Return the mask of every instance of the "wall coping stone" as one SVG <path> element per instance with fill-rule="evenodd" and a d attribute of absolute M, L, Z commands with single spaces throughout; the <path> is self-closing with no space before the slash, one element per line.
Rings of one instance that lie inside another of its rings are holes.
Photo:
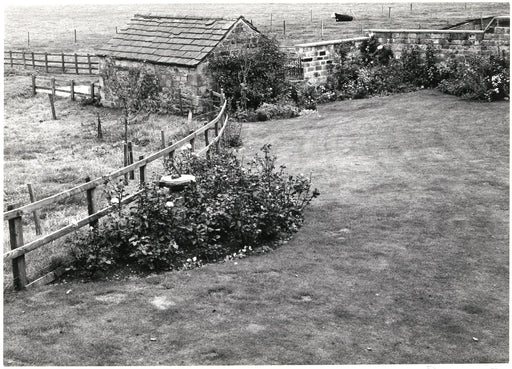
<path fill-rule="evenodd" d="M 328 45 L 344 43 L 348 42 L 361 41 L 367 40 L 370 38 L 365 36 L 363 37 L 358 37 L 345 39 L 329 40 L 317 42 L 309 43 L 299 44 L 293 45 L 297 48 L 298 47 L 307 47 L 324 46 Z"/>
<path fill-rule="evenodd" d="M 430 29 L 368 29 L 367 31 L 371 33 L 373 32 L 377 33 L 450 33 L 454 34 L 458 33 L 477 34 L 483 34 L 486 32 L 482 30 L 454 30 L 446 29 L 448 30 Z"/>

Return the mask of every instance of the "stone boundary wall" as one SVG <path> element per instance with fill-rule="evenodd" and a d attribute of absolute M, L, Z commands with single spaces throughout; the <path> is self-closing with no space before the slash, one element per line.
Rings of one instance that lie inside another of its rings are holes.
<path fill-rule="evenodd" d="M 359 38 L 354 38 L 324 41 L 311 43 L 299 44 L 295 45 L 296 52 L 302 63 L 304 78 L 306 80 L 313 84 L 318 85 L 326 82 L 327 78 L 331 71 L 331 66 L 335 58 L 337 49 L 343 46 L 348 46 L 352 50 L 356 50 L 363 41 L 369 39 L 369 37 L 357 37 Z"/>
<path fill-rule="evenodd" d="M 488 32 L 480 30 L 449 30 L 403 29 L 369 29 L 370 34 L 377 38 L 380 43 L 390 45 L 395 57 L 399 58 L 403 50 L 411 47 L 415 45 L 424 51 L 429 44 L 433 47 L 436 57 L 440 61 L 453 57 L 460 59 L 476 54 L 485 56 L 503 54 L 509 55 L 510 51 L 510 27 L 495 27 L 492 32 Z"/>

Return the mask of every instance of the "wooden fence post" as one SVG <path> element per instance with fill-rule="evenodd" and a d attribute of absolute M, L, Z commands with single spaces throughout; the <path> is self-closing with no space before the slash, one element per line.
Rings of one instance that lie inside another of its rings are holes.
<path fill-rule="evenodd" d="M 41 235 L 42 233 L 42 231 L 39 216 L 39 211 L 34 209 L 33 214 L 35 226 L 36 235 Z M 32 188 L 31 184 L 27 184 L 29 195 L 30 200 L 32 203 L 35 202 L 35 197 Z"/>
<path fill-rule="evenodd" d="M 129 142 L 128 143 L 128 165 L 134 164 L 133 163 L 133 146 L 131 141 Z M 134 172 L 133 170 L 129 172 L 129 176 L 130 180 L 136 179 L 135 178 Z"/>
<path fill-rule="evenodd" d="M 392 7 L 388 7 L 388 18 L 391 18 L 391 11 Z"/>
<path fill-rule="evenodd" d="M 165 134 L 163 130 L 161 130 L 161 147 L 163 150 L 166 146 L 165 139 Z"/>
<path fill-rule="evenodd" d="M 89 53 L 87 53 L 87 58 L 88 64 L 89 74 L 93 74 L 92 73 L 91 59 Z"/>
<path fill-rule="evenodd" d="M 26 274 L 26 270 L 25 255 L 20 255 L 22 256 L 17 257 L 12 260 L 13 279 L 13 284 L 15 289 L 18 290 L 24 289 L 28 282 Z M 23 236 L 22 219 L 20 215 L 16 217 L 8 220 L 9 226 L 9 230 L 10 244 L 11 250 L 21 247 L 24 243 Z M 9 205 L 6 210 L 14 210 L 14 205 Z"/>
<path fill-rule="evenodd" d="M 209 145 L 209 129 L 208 129 L 204 131 L 205 141 L 205 146 L 209 148 L 207 149 L 206 153 L 206 157 L 208 161 L 210 158 L 210 148 L 208 147 Z"/>
<path fill-rule="evenodd" d="M 96 187 L 94 187 L 87 190 L 86 193 L 88 212 L 89 215 L 96 213 L 95 193 Z M 98 221 L 97 219 L 89 222 L 89 226 L 96 229 L 98 225 Z M 86 183 L 91 181 L 91 179 L 88 175 L 85 179 Z"/>
<path fill-rule="evenodd" d="M 75 70 L 77 75 L 79 74 L 78 63 L 78 57 L 76 53 L 74 55 Z"/>
<path fill-rule="evenodd" d="M 273 17 L 272 13 L 270 13 L 270 32 L 272 32 L 272 23 Z"/>
<path fill-rule="evenodd" d="M 143 185 L 145 182 L 145 173 L 146 165 L 143 165 L 139 167 L 139 175 L 140 185 Z M 144 156 L 139 156 L 139 161 L 144 159 Z"/>
<path fill-rule="evenodd" d="M 10 65 L 12 69 L 13 67 L 13 60 L 12 51 L 9 51 L 10 61 Z"/>
<path fill-rule="evenodd" d="M 62 68 L 62 73 L 65 73 L 65 57 L 64 53 L 61 54 Z"/>
<path fill-rule="evenodd" d="M 35 97 L 36 94 L 36 75 L 34 74 L 32 74 L 32 92 Z"/>
<path fill-rule="evenodd" d="M 49 99 L 51 108 L 52 118 L 53 120 L 57 120 L 56 112 L 55 111 L 54 100 L 54 96 L 52 94 L 48 94 Z"/>
<path fill-rule="evenodd" d="M 283 35 L 286 36 L 286 27 L 285 20 L 283 20 Z"/>
<path fill-rule="evenodd" d="M 124 142 L 123 148 L 124 150 L 123 165 L 125 168 L 128 164 L 128 151 L 127 142 Z M 124 181 L 126 185 L 128 182 L 128 173 L 125 173 L 124 176 Z"/>
<path fill-rule="evenodd" d="M 31 52 L 32 62 L 32 66 L 34 70 L 35 68 L 35 59 L 34 52 Z"/>
<path fill-rule="evenodd" d="M 26 52 L 22 51 L 23 67 L 26 68 L 26 62 L 25 53 Z"/>
<path fill-rule="evenodd" d="M 27 32 L 27 45 L 30 46 L 30 32 Z"/>
<path fill-rule="evenodd" d="M 48 54 L 49 53 L 45 52 L 45 70 L 47 74 L 49 70 L 48 61 Z"/>
<path fill-rule="evenodd" d="M 191 148 L 191 152 L 194 152 L 195 150 L 195 134 L 194 134 L 191 139 L 190 142 Z M 189 134 L 193 134 L 194 132 L 195 131 L 191 130 L 190 129 Z"/>
<path fill-rule="evenodd" d="M 75 28 L 74 31 L 74 43 L 77 43 L 77 32 Z"/>
<path fill-rule="evenodd" d="M 322 18 L 321 20 L 321 38 L 323 41 L 324 33 L 324 22 Z"/>
<path fill-rule="evenodd" d="M 97 129 L 97 138 L 101 140 L 102 139 L 103 139 L 102 127 L 101 124 L 100 115 L 101 114 L 97 113 L 97 124 L 98 122 Z"/>
<path fill-rule="evenodd" d="M 51 91 L 52 91 L 51 93 L 54 97 L 56 92 L 55 78 L 52 77 L 51 80 Z"/>
<path fill-rule="evenodd" d="M 215 122 L 215 137 L 217 138 L 219 134 L 219 121 Z M 216 148 L 216 152 L 219 153 L 220 149 L 220 140 L 217 140 L 215 144 Z"/>
<path fill-rule="evenodd" d="M 75 81 L 73 80 L 71 80 L 70 91 L 71 100 L 74 101 L 75 101 Z"/>
<path fill-rule="evenodd" d="M 94 93 L 94 83 L 93 81 L 90 85 L 90 91 L 91 99 L 94 99 L 95 94 Z"/>

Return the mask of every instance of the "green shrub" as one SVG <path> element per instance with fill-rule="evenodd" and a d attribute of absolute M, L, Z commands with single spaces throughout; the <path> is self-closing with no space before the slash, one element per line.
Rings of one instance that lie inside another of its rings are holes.
<path fill-rule="evenodd" d="M 259 121 L 264 121 L 274 119 L 285 119 L 295 117 L 299 115 L 299 109 L 295 106 L 289 103 L 272 104 L 270 103 L 263 103 L 255 112 Z"/>
<path fill-rule="evenodd" d="M 446 93 L 470 99 L 493 101 L 503 99 L 509 99 L 510 81 L 510 77 L 509 62 L 508 58 L 497 56 L 484 57 L 482 56 L 474 56 L 460 62 L 453 61 L 443 66 L 442 72 L 446 78 L 439 85 L 440 90 Z"/>
<path fill-rule="evenodd" d="M 74 250 L 77 257 L 75 268 L 93 273 L 123 263 L 137 264 L 140 268 L 148 270 L 163 270 L 187 267 L 223 259 L 227 256 L 275 241 L 298 230 L 304 218 L 304 209 L 318 194 L 317 190 L 312 191 L 310 180 L 303 176 L 290 176 L 285 173 L 283 166 L 276 168 L 276 158 L 271 154 L 270 145 L 262 147 L 263 155 L 256 156 L 247 166 L 243 166 L 233 152 L 222 152 L 208 160 L 190 155 L 189 161 L 184 161 L 181 170 L 196 176 L 196 183 L 189 186 L 179 194 L 171 193 L 155 184 L 147 185 L 137 202 L 131 207 L 111 217 L 111 221 L 97 231 L 92 231 L 86 236 L 75 241 Z"/>
<path fill-rule="evenodd" d="M 228 53 L 217 53 L 211 56 L 208 63 L 208 70 L 213 79 L 215 90 L 222 88 L 231 102 L 231 110 L 236 110 L 238 101 L 241 109 L 256 109 L 264 102 L 274 102 L 284 94 L 288 87 L 286 79 L 286 56 L 279 48 L 277 40 L 262 36 L 256 41 L 257 47 L 246 46 Z"/>

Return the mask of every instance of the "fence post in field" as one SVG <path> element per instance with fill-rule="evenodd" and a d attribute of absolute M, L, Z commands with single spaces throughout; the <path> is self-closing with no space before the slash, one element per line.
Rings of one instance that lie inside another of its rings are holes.
<path fill-rule="evenodd" d="M 97 113 L 97 123 L 98 121 L 97 130 L 97 138 L 101 140 L 102 139 L 103 139 L 102 127 L 101 124 L 100 115 L 101 114 Z"/>
<path fill-rule="evenodd" d="M 272 20 L 273 16 L 271 12 L 270 14 L 270 32 L 272 32 L 272 24 L 273 18 Z"/>
<path fill-rule="evenodd" d="M 45 52 L 45 70 L 47 74 L 49 70 L 48 63 L 48 54 L 49 53 Z"/>
<path fill-rule="evenodd" d="M 56 92 L 55 78 L 51 78 L 51 91 L 53 92 L 51 92 L 54 97 Z"/>
<path fill-rule="evenodd" d="M 13 67 L 13 60 L 12 51 L 9 51 L 10 61 L 10 65 L 12 69 Z"/>
<path fill-rule="evenodd" d="M 73 80 L 71 80 L 70 89 L 70 96 L 72 101 L 75 101 L 75 81 Z"/>
<path fill-rule="evenodd" d="M 284 19 L 283 22 L 283 35 L 286 36 L 286 24 Z"/>
<path fill-rule="evenodd" d="M 77 75 L 79 74 L 78 63 L 78 57 L 76 53 L 74 54 L 74 58 L 75 70 Z"/>
<path fill-rule="evenodd" d="M 133 164 L 134 160 L 133 153 L 133 146 L 131 141 L 129 142 L 128 143 L 128 165 L 129 165 Z M 133 170 L 129 172 L 129 176 L 130 180 L 136 179 L 135 178 L 134 172 Z"/>
<path fill-rule="evenodd" d="M 94 83 L 93 81 L 90 85 L 90 91 L 91 99 L 94 99 Z"/>
<path fill-rule="evenodd" d="M 96 213 L 95 194 L 96 187 L 94 187 L 87 190 L 86 193 L 88 212 L 89 215 Z M 93 228 L 97 228 L 98 224 L 98 220 L 96 219 L 97 220 L 90 221 L 89 226 Z M 85 179 L 86 183 L 91 181 L 91 179 L 88 175 Z"/>
<path fill-rule="evenodd" d="M 321 23 L 321 39 L 323 39 L 324 35 L 324 22 L 322 18 Z"/>
<path fill-rule="evenodd" d="M 313 21 L 313 11 L 314 10 L 310 9 L 310 18 L 311 24 Z"/>
<path fill-rule="evenodd" d="M 30 32 L 27 32 L 27 45 L 30 46 Z"/>
<path fill-rule="evenodd" d="M 55 111 L 54 100 L 54 96 L 52 94 L 48 94 L 49 99 L 51 108 L 52 118 L 53 120 L 57 120 L 56 112 Z"/>
<path fill-rule="evenodd" d="M 74 43 L 77 43 L 77 32 L 75 28 L 74 31 Z"/>
<path fill-rule="evenodd" d="M 88 64 L 89 74 L 92 74 L 92 72 L 91 59 L 89 54 L 88 52 L 87 57 Z"/>
<path fill-rule="evenodd" d="M 39 211 L 34 209 L 33 214 L 35 226 L 36 235 L 41 235 L 42 233 L 40 221 L 39 216 Z M 27 184 L 29 195 L 30 200 L 32 203 L 35 202 L 35 198 L 31 184 Z"/>
<path fill-rule="evenodd" d="M 36 93 L 36 75 L 34 74 L 32 74 L 32 93 L 35 97 Z"/>
<path fill-rule="evenodd" d="M 33 69 L 35 69 L 35 61 L 34 52 L 31 52 L 32 64 Z"/>
<path fill-rule="evenodd" d="M 388 18 L 391 18 L 391 11 L 392 7 L 388 7 Z"/>
<path fill-rule="evenodd" d="M 140 185 L 143 185 L 145 182 L 145 171 L 146 165 L 143 165 L 139 167 L 139 177 Z M 144 156 L 139 156 L 139 161 L 140 161 L 144 159 Z"/>
<path fill-rule="evenodd" d="M 219 134 L 219 122 L 217 121 L 214 126 L 215 137 L 217 138 Z M 217 154 L 220 150 L 220 140 L 216 140 L 215 144 L 216 148 L 216 149 Z"/>
<path fill-rule="evenodd" d="M 25 256 L 21 255 L 12 260 L 13 280 L 14 289 L 19 290 L 24 289 L 28 282 L 26 274 L 26 269 Z M 21 247 L 24 243 L 23 237 L 22 220 L 21 216 L 16 217 L 8 220 L 9 226 L 9 230 L 10 244 L 11 250 Z M 8 211 L 15 208 L 12 204 L 7 207 Z"/>
<path fill-rule="evenodd" d="M 65 73 L 65 56 L 63 52 L 62 52 L 61 56 L 62 66 L 62 73 Z"/>
<path fill-rule="evenodd" d="M 22 51 L 23 67 L 26 68 L 26 62 L 25 53 L 26 52 Z"/>

